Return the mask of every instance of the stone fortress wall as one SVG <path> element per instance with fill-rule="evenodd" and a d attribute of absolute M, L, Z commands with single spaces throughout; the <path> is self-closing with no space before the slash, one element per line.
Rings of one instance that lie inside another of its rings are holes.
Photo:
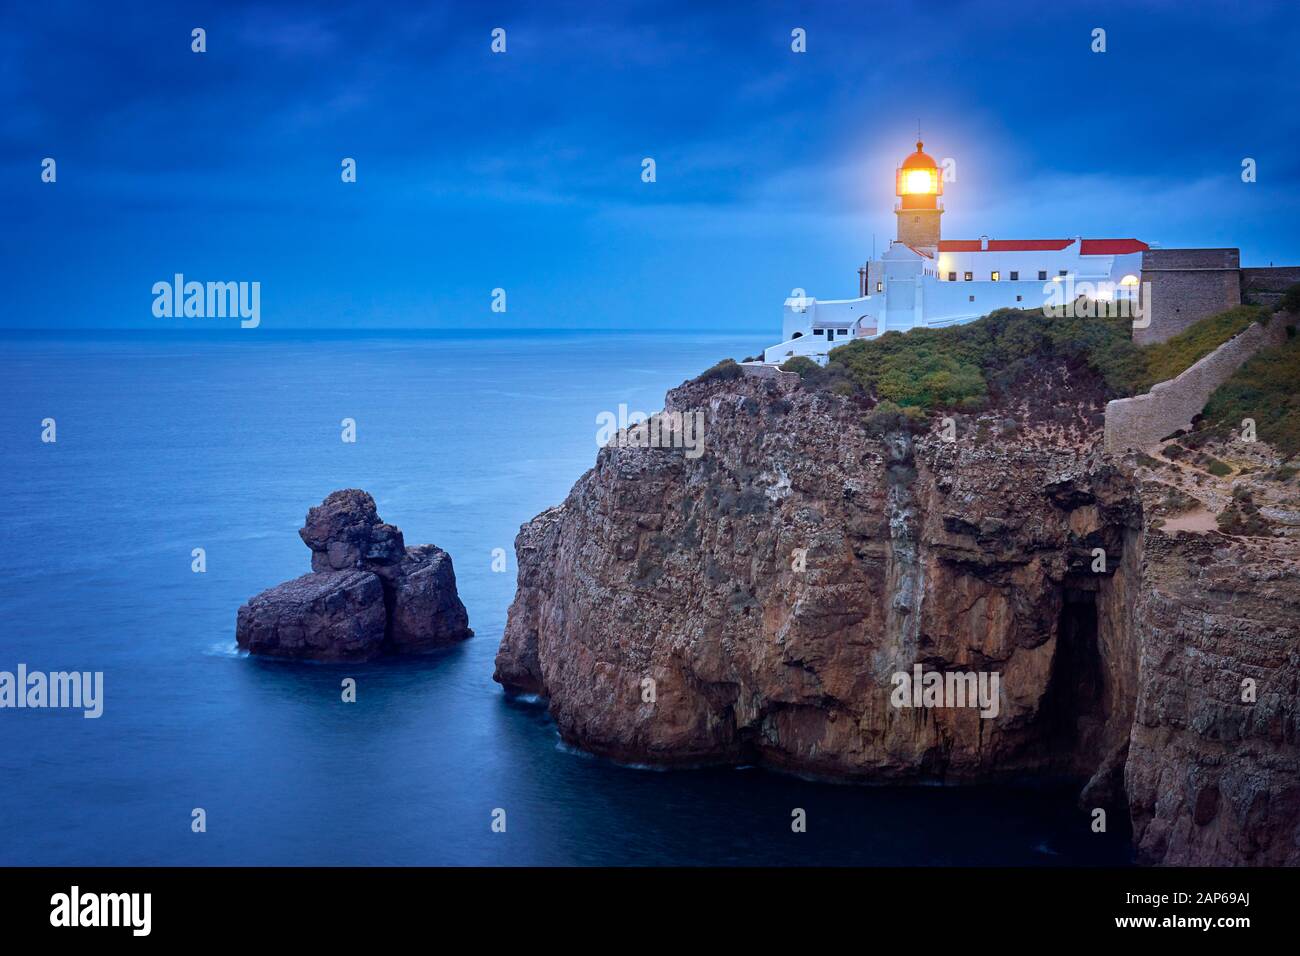
<path fill-rule="evenodd" d="M 1282 344 L 1287 338 L 1286 326 L 1295 324 L 1298 317 L 1285 313 L 1272 314 L 1266 325 L 1255 323 L 1204 357 L 1173 379 L 1157 384 L 1146 394 L 1109 402 L 1106 406 L 1104 440 L 1107 451 L 1115 453 L 1146 448 L 1180 430 L 1190 429 L 1194 417 L 1200 414 L 1212 393 L 1246 361 L 1262 349 Z"/>
<path fill-rule="evenodd" d="M 1144 305 L 1151 319 L 1145 327 L 1134 329 L 1134 341 L 1140 345 L 1164 341 L 1201 319 L 1220 313 L 1241 303 L 1240 252 L 1234 248 L 1208 249 L 1150 249 L 1143 253 L 1141 272 Z"/>

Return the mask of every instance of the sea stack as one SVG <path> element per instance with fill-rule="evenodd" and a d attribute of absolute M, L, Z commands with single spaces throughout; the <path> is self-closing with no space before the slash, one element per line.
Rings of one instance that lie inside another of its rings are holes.
<path fill-rule="evenodd" d="M 451 645 L 472 636 L 465 609 L 458 596 L 451 556 L 433 544 L 406 547 L 401 530 L 380 520 L 372 495 L 354 488 L 332 492 L 321 504 L 310 509 L 300 535 L 312 552 L 311 572 L 254 596 L 238 610 L 236 636 L 238 647 L 255 654 L 292 659 L 327 661 L 364 661 L 387 655 L 421 654 Z"/>

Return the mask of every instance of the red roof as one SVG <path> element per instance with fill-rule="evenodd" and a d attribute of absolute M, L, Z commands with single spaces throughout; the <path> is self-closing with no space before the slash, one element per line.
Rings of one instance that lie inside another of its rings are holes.
<path fill-rule="evenodd" d="M 1076 241 L 1071 239 L 996 240 L 988 239 L 986 251 L 999 252 L 1044 251 L 1059 251 L 1065 249 Z M 1113 255 L 1139 252 L 1148 249 L 1147 244 L 1136 239 L 1085 239 L 1081 241 L 1080 255 Z M 940 240 L 939 247 L 940 252 L 982 252 L 981 240 L 972 240 Z"/>
<path fill-rule="evenodd" d="M 987 243 L 987 251 L 1058 251 L 1066 248 L 1073 243 L 1074 239 L 1024 240 L 997 240 L 989 239 Z M 982 251 L 981 240 L 941 240 L 939 246 L 940 251 L 959 252 L 973 252 Z"/>
<path fill-rule="evenodd" d="M 1080 254 L 1085 255 L 1114 255 L 1134 253 L 1144 251 L 1149 248 L 1146 243 L 1136 239 L 1104 239 L 1082 240 Z"/>

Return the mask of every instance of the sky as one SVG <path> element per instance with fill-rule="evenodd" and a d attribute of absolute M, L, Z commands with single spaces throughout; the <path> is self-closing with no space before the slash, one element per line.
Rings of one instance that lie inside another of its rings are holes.
<path fill-rule="evenodd" d="M 894 236 L 894 171 L 921 132 L 930 155 L 953 161 L 955 180 L 945 185 L 945 238 L 1136 237 L 1165 246 L 1239 246 L 1244 265 L 1299 264 L 1300 10 L 1294 3 L 1142 2 L 709 3 L 525 2 L 156 3 L 48 0 L 7 6 L 0 16 L 0 258 L 7 301 L 0 327 L 234 329 L 236 319 L 155 318 L 153 284 L 173 279 L 260 282 L 261 329 L 490 329 L 585 328 L 779 332 L 782 302 L 796 288 L 825 299 L 856 296 L 858 267 Z M 191 52 L 193 28 L 206 30 L 206 53 Z M 356 159 L 357 182 L 342 182 L 343 158 Z M 56 159 L 56 182 L 41 182 L 44 158 Z M 493 29 L 505 29 L 506 52 L 491 51 Z M 806 31 L 806 53 L 792 51 L 792 30 Z M 1256 182 L 1242 182 L 1242 161 L 1255 160 Z M 644 158 L 654 158 L 656 182 L 642 182 Z M 1093 52 L 1095 28 L 1105 29 L 1106 52 Z"/>

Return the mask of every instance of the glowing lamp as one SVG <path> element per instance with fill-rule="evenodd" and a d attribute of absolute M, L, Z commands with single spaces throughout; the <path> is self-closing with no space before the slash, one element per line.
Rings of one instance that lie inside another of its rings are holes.
<path fill-rule="evenodd" d="M 940 191 L 940 183 L 939 172 L 937 168 L 898 169 L 898 182 L 897 195 L 938 195 Z"/>
<path fill-rule="evenodd" d="M 942 176 L 936 161 L 922 150 L 923 143 L 917 142 L 917 151 L 907 156 L 897 170 L 896 183 L 896 195 L 901 198 L 901 209 L 937 209 L 937 199 L 943 192 Z"/>

